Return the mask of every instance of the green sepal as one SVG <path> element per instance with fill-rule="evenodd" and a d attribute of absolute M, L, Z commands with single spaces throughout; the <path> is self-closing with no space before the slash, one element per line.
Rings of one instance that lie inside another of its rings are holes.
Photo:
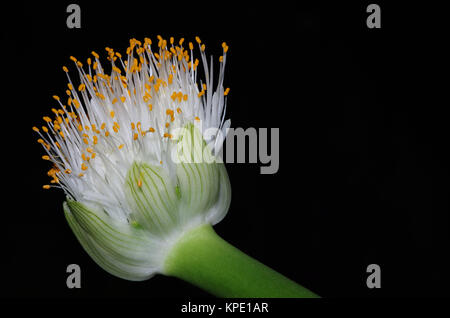
<path fill-rule="evenodd" d="M 156 273 L 161 265 L 162 258 L 156 252 L 161 248 L 157 245 L 160 243 L 138 226 L 115 220 L 102 211 L 94 208 L 88 208 L 82 203 L 68 199 L 63 206 L 66 219 L 69 225 L 80 243 L 86 251 L 94 260 L 98 265 L 111 274 L 127 280 L 139 281 L 148 279 Z"/>

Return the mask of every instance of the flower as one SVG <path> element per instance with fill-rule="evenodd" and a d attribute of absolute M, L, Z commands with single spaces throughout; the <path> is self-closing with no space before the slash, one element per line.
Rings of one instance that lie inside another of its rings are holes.
<path fill-rule="evenodd" d="M 176 45 L 173 37 L 167 40 L 158 35 L 158 50 L 153 52 L 150 38 L 142 42 L 132 38 L 125 57 L 110 48 L 106 48 L 111 67 L 110 74 L 103 68 L 98 54 L 94 52 L 87 60 L 87 67 L 74 57 L 69 58 L 76 64 L 80 82 L 74 83 L 69 76 L 67 67 L 62 67 L 68 78 L 67 103 L 57 96 L 53 96 L 61 107 L 52 109 L 55 118 L 43 117 L 46 125 L 41 128 L 33 127 L 40 137 L 38 141 L 47 153 L 42 157 L 53 164 L 48 174 L 52 179 L 50 185 L 44 185 L 44 190 L 53 187 L 61 188 L 68 197 L 63 207 L 67 221 L 82 246 L 99 265 L 111 274 L 130 280 L 144 280 L 164 271 L 164 262 L 167 254 L 178 239 L 189 230 L 205 224 L 216 224 L 226 215 L 230 202 L 231 189 L 225 167 L 216 155 L 230 122 L 225 120 L 226 102 L 229 89 L 223 89 L 224 72 L 228 47 L 226 43 L 222 44 L 223 54 L 219 59 L 220 66 L 217 83 L 214 88 L 213 58 L 208 65 L 204 44 L 196 37 L 201 58 L 205 81 L 197 81 L 200 61 L 194 58 L 194 44 L 189 42 L 189 49 L 183 48 L 184 38 Z"/>
<path fill-rule="evenodd" d="M 245 254 L 220 238 L 211 227 L 224 217 L 228 210 L 231 198 L 231 187 L 225 167 L 218 153 L 230 122 L 224 119 L 228 90 L 223 88 L 224 70 L 228 48 L 226 43 L 222 44 L 223 54 L 219 59 L 219 76 L 214 89 L 213 58 L 207 63 L 204 44 L 196 37 L 201 56 L 205 82 L 197 82 L 199 60 L 194 58 L 194 46 L 189 42 L 189 51 L 183 48 L 184 38 L 175 45 L 172 37 L 169 43 L 158 35 L 158 52 L 153 52 L 150 39 L 146 38 L 143 44 L 135 39 L 130 40 L 126 60 L 111 48 L 106 48 L 111 67 L 109 76 L 100 63 L 98 53 L 92 52 L 95 60 L 87 59 L 87 71 L 79 60 L 71 57 L 77 68 L 80 80 L 76 86 L 69 77 L 66 106 L 58 96 L 53 96 L 61 108 L 52 110 L 56 118 L 44 117 L 47 126 L 33 128 L 40 136 L 38 141 L 47 153 L 42 157 L 54 165 L 47 173 L 53 180 L 43 188 L 59 187 L 65 192 L 67 199 L 63 206 L 68 224 L 87 253 L 104 269 L 117 277 L 137 281 L 145 280 L 158 273 L 180 278 L 216 295 L 224 297 L 317 297 L 317 295 Z"/>

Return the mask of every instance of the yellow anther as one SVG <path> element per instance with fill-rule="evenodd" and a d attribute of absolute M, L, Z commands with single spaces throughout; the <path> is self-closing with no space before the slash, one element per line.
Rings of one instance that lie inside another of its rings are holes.
<path fill-rule="evenodd" d="M 80 103 L 77 101 L 79 100 L 73 99 L 73 103 L 77 109 L 80 107 Z"/>
<path fill-rule="evenodd" d="M 170 124 L 170 123 L 167 122 L 165 125 L 166 128 L 168 128 Z"/>
<path fill-rule="evenodd" d="M 32 131 L 39 132 L 39 129 L 36 127 L 31 128 L 34 130 Z"/>
<path fill-rule="evenodd" d="M 82 163 L 81 168 L 83 171 L 87 170 L 88 168 L 86 164 L 84 163 Z"/>
<path fill-rule="evenodd" d="M 148 104 L 149 111 L 152 111 L 153 106 L 151 105 L 153 104 Z"/>
<path fill-rule="evenodd" d="M 110 135 L 109 131 L 106 131 L 105 133 L 105 137 L 108 137 Z"/>
<path fill-rule="evenodd" d="M 118 52 L 115 53 L 117 57 L 122 58 L 122 55 Z"/>
<path fill-rule="evenodd" d="M 226 90 L 224 92 L 224 96 L 227 96 L 229 94 L 230 88 L 226 88 Z"/>
<path fill-rule="evenodd" d="M 170 74 L 168 78 L 168 83 L 171 84 L 172 84 L 173 78 L 173 74 Z"/>
<path fill-rule="evenodd" d="M 144 102 L 148 102 L 151 97 L 152 96 L 147 93 L 145 93 L 145 95 L 143 97 Z"/>
<path fill-rule="evenodd" d="M 76 62 L 76 63 L 78 67 L 82 68 L 83 66 L 83 64 L 79 61 Z"/>
<path fill-rule="evenodd" d="M 71 56 L 70 55 L 70 59 L 74 62 L 77 62 L 77 59 L 75 57 Z"/>
<path fill-rule="evenodd" d="M 58 101 L 60 100 L 59 96 L 55 95 L 53 95 L 53 98 Z"/>
<path fill-rule="evenodd" d="M 223 56 L 220 56 L 219 59 L 220 62 L 223 62 Z"/>
<path fill-rule="evenodd" d="M 200 119 L 197 115 L 195 118 L 196 121 L 200 121 Z"/>
<path fill-rule="evenodd" d="M 87 147 L 86 150 L 88 152 L 92 154 L 93 153 L 93 149 L 91 147 Z"/>
<path fill-rule="evenodd" d="M 181 108 L 178 107 L 177 109 L 177 113 L 180 114 L 182 112 Z"/>
<path fill-rule="evenodd" d="M 182 102 L 181 101 L 183 97 L 183 93 L 181 91 L 177 93 L 177 96 L 178 102 Z"/>
<path fill-rule="evenodd" d="M 50 185 L 43 185 L 43 189 L 50 189 Z"/>
<path fill-rule="evenodd" d="M 198 44 L 202 43 L 201 42 L 201 39 L 197 36 L 196 35 L 195 39 Z"/>
<path fill-rule="evenodd" d="M 138 138 L 138 134 L 136 133 L 134 133 L 133 138 L 135 140 L 139 139 Z"/>
<path fill-rule="evenodd" d="M 118 67 L 114 66 L 111 68 L 116 72 L 120 74 L 121 74 L 121 71 Z"/>
<path fill-rule="evenodd" d="M 47 173 L 48 176 L 54 177 L 55 175 L 58 171 L 58 169 L 57 169 L 54 167 L 50 169 Z"/>
<path fill-rule="evenodd" d="M 124 96 L 121 96 L 120 98 L 123 104 L 126 100 L 126 98 Z"/>
<path fill-rule="evenodd" d="M 115 113 L 116 112 L 112 111 L 110 113 L 111 118 L 114 118 L 115 117 Z"/>
<path fill-rule="evenodd" d="M 47 116 L 44 116 L 43 119 L 45 121 L 48 123 L 52 122 L 51 118 Z"/>
<path fill-rule="evenodd" d="M 150 127 L 148 131 L 151 132 L 155 132 L 155 129 L 152 127 Z"/>
<path fill-rule="evenodd" d="M 64 139 L 65 137 L 64 133 L 61 131 L 59 133 L 62 138 Z"/>
<path fill-rule="evenodd" d="M 78 90 L 81 92 L 85 90 L 85 83 L 84 85 L 83 83 L 79 85 Z"/>
<path fill-rule="evenodd" d="M 83 141 L 87 146 L 89 143 L 87 138 L 83 138 Z"/>
<path fill-rule="evenodd" d="M 186 93 L 183 97 L 183 100 L 186 101 L 187 101 L 188 97 L 188 96 Z"/>
<path fill-rule="evenodd" d="M 122 144 L 118 146 L 118 149 L 122 149 L 124 146 L 124 144 Z"/>
<path fill-rule="evenodd" d="M 69 90 L 73 90 L 73 87 L 71 83 L 68 83 L 67 85 L 69 89 Z"/>
<path fill-rule="evenodd" d="M 85 175 L 83 173 L 79 173 L 78 176 L 79 177 L 83 177 Z"/>
<path fill-rule="evenodd" d="M 205 44 L 202 44 L 201 47 L 201 51 L 204 52 L 205 50 Z"/>
<path fill-rule="evenodd" d="M 174 37 L 170 37 L 170 44 L 173 44 L 174 42 Z"/>
<path fill-rule="evenodd" d="M 189 42 L 189 49 L 192 50 L 193 50 L 193 43 L 191 42 Z"/>
<path fill-rule="evenodd" d="M 91 53 L 94 57 L 98 59 L 99 57 L 99 55 L 94 51 L 91 52 Z"/>
<path fill-rule="evenodd" d="M 47 127 L 43 126 L 42 125 L 42 130 L 46 133 L 48 133 L 48 131 Z"/>
<path fill-rule="evenodd" d="M 98 142 L 98 137 L 94 135 L 93 138 L 93 142 L 95 146 Z"/>
<path fill-rule="evenodd" d="M 138 187 L 142 187 L 142 180 L 139 179 L 137 183 Z"/>
<path fill-rule="evenodd" d="M 50 157 L 47 155 L 43 155 L 42 158 L 44 160 L 50 160 Z"/>
<path fill-rule="evenodd" d="M 63 71 L 67 73 L 68 72 L 68 68 L 65 66 L 62 67 Z"/>
<path fill-rule="evenodd" d="M 181 47 L 184 41 L 184 38 L 182 38 L 179 40 L 179 44 Z"/>
<path fill-rule="evenodd" d="M 91 65 L 92 61 L 91 62 L 91 58 L 88 58 L 87 60 L 87 64 L 90 65 Z"/>
<path fill-rule="evenodd" d="M 72 171 L 70 169 L 66 169 L 64 172 L 67 174 L 71 174 Z"/>

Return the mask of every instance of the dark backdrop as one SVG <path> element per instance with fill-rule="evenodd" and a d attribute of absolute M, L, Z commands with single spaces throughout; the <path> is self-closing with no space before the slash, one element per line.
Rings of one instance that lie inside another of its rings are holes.
<path fill-rule="evenodd" d="M 113 277 L 97 266 L 82 249 L 66 223 L 62 212 L 63 192 L 54 190 L 46 191 L 40 187 L 48 182 L 48 163 L 39 159 L 42 152 L 31 127 L 38 124 L 54 105 L 52 94 L 64 95 L 66 80 L 61 67 L 68 64 L 70 54 L 84 61 L 92 50 L 104 53 L 105 45 L 123 53 L 130 38 L 183 37 L 192 41 L 198 34 L 207 45 L 208 53 L 220 56 L 222 40 L 230 46 L 225 83 L 232 88 L 228 100 L 228 115 L 234 127 L 280 127 L 280 169 L 275 175 L 260 175 L 259 164 L 227 164 L 233 191 L 232 203 L 228 215 L 215 229 L 221 236 L 252 256 L 325 297 L 434 296 L 449 295 L 448 218 L 448 98 L 440 99 L 448 86 L 444 46 L 445 36 L 439 7 L 379 3 L 382 10 L 382 29 L 366 28 L 366 1 L 350 4 L 333 4 L 317 1 L 296 6 L 270 2 L 244 6 L 202 4 L 178 5 L 146 1 L 95 4 L 81 2 L 82 29 L 68 29 L 65 24 L 67 3 L 16 4 L 2 7 L 2 79 L 2 138 L 3 184 L 1 217 L 2 239 L 2 297 L 27 298 L 125 298 L 209 296 L 200 290 L 176 279 L 159 276 L 145 282 L 130 282 Z M 82 289 L 70 290 L 66 287 L 66 265 L 78 263 L 82 270 Z M 366 267 L 373 262 L 382 266 L 381 289 L 371 290 L 366 287 Z"/>

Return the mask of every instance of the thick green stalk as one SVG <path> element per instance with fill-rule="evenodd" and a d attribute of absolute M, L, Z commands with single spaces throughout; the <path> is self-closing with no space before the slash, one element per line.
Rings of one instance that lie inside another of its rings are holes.
<path fill-rule="evenodd" d="M 271 298 L 284 297 L 288 298 L 309 297 L 318 297 L 317 295 L 240 251 L 219 237 L 210 225 L 203 225 L 185 234 L 172 249 L 167 257 L 165 265 L 165 274 L 179 278 L 191 283 L 219 297 L 254 298 L 262 297 Z"/>

